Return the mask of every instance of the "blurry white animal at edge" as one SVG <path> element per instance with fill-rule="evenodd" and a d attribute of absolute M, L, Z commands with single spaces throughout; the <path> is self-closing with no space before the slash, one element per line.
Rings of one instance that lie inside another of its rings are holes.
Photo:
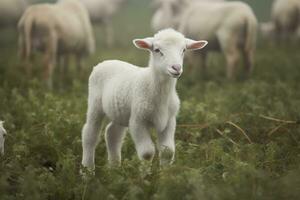
<path fill-rule="evenodd" d="M 5 122 L 1 121 L 0 122 L 0 154 L 4 155 L 4 149 L 5 137 L 7 133 L 3 126 L 3 123 Z"/>

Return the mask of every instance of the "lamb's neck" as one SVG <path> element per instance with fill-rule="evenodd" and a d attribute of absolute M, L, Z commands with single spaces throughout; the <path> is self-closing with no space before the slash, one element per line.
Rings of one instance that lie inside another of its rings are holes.
<path fill-rule="evenodd" d="M 155 70 L 154 67 L 150 66 L 149 65 L 149 70 L 151 74 L 151 86 L 152 84 L 154 89 L 155 88 L 157 95 L 161 94 L 162 95 L 167 95 L 175 91 L 177 80 L 176 78 L 173 78 L 166 74 L 161 74 L 161 72 Z"/>

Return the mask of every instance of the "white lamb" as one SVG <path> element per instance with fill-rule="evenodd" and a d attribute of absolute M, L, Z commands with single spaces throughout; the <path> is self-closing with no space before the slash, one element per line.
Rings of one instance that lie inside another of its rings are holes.
<path fill-rule="evenodd" d="M 108 160 L 110 165 L 120 164 L 121 160 L 121 151 L 122 141 L 125 135 L 125 129 L 128 127 L 136 148 L 139 159 L 147 161 L 151 161 L 155 152 L 155 148 L 151 140 L 149 132 L 149 127 L 154 127 L 158 134 L 158 147 L 161 165 L 173 162 L 175 149 L 174 136 L 176 125 L 176 115 L 178 111 L 180 102 L 175 89 L 177 79 L 183 72 L 182 64 L 185 50 L 194 50 L 203 48 L 207 43 L 206 41 L 195 41 L 190 39 L 186 39 L 182 34 L 171 29 L 167 29 L 159 32 L 153 37 L 142 39 L 135 39 L 133 42 L 137 48 L 148 50 L 150 53 L 150 59 L 148 67 L 144 68 L 138 67 L 129 63 L 116 60 L 105 61 L 94 67 L 89 79 L 89 89 L 87 119 L 82 131 L 82 140 L 83 150 L 82 165 L 90 169 L 94 169 L 94 156 L 102 119 L 105 115 L 111 122 L 107 125 L 105 134 L 108 153 Z"/>
<path fill-rule="evenodd" d="M 4 155 L 4 147 L 5 137 L 7 133 L 3 126 L 3 123 L 5 122 L 1 121 L 0 122 L 0 154 Z"/>

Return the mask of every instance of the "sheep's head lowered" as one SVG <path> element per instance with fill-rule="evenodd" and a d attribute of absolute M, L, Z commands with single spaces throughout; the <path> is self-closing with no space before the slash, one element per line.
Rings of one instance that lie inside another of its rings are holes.
<path fill-rule="evenodd" d="M 136 39 L 133 41 L 136 47 L 149 50 L 151 54 L 149 66 L 154 68 L 154 69 L 162 74 L 168 75 L 174 78 L 178 78 L 182 74 L 183 70 L 183 62 L 184 54 L 186 50 L 194 50 L 201 49 L 207 45 L 207 41 L 203 40 L 197 41 L 185 38 L 182 34 L 172 29 L 166 29 L 161 31 L 154 35 L 154 37 L 150 37 L 142 39 Z"/>
<path fill-rule="evenodd" d="M 1 121 L 0 122 L 0 154 L 2 154 L 3 156 L 4 152 L 4 145 L 5 139 L 6 133 L 7 135 L 5 128 L 4 130 L 3 123 L 5 122 Z"/>

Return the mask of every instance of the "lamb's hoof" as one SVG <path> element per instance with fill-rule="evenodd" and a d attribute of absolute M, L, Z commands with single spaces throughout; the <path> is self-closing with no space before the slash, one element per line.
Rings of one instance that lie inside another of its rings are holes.
<path fill-rule="evenodd" d="M 174 152 L 170 149 L 166 147 L 165 149 L 164 147 L 164 149 L 160 151 L 160 165 L 162 168 L 170 165 L 173 163 Z"/>
<path fill-rule="evenodd" d="M 84 181 L 88 181 L 89 180 L 93 177 L 95 176 L 95 170 L 96 169 L 92 168 L 81 166 L 80 173 L 80 174 L 82 177 Z"/>

